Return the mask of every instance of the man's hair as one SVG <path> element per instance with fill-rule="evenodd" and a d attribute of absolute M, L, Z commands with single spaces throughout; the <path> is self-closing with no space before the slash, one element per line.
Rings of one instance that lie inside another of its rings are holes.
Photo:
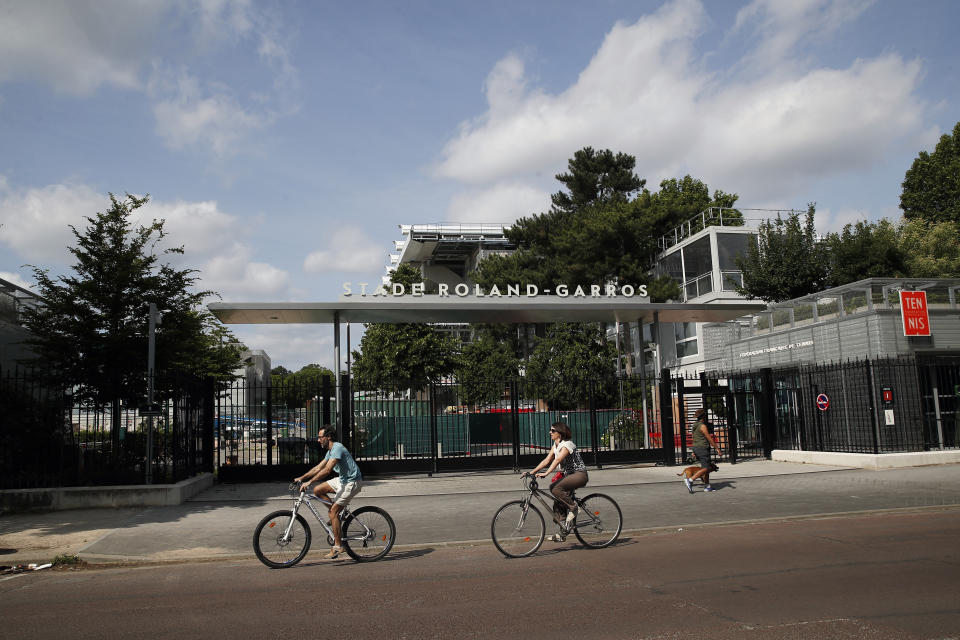
<path fill-rule="evenodd" d="M 572 433 L 570 427 L 564 422 L 556 422 L 551 425 L 560 435 L 562 440 L 566 441 L 572 439 Z"/>
<path fill-rule="evenodd" d="M 332 441 L 337 442 L 337 433 L 335 428 L 331 425 L 322 425 L 320 428 L 323 432 Z"/>
<path fill-rule="evenodd" d="M 696 410 L 695 414 L 695 418 L 706 418 L 707 416 L 707 410 L 704 408 L 700 408 Z"/>

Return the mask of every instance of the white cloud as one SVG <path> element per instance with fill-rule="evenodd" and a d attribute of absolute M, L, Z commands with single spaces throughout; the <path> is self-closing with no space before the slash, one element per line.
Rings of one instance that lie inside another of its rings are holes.
<path fill-rule="evenodd" d="M 18 273 L 7 272 L 5 271 L 0 271 L 0 278 L 17 286 L 34 291 L 35 283 L 24 278 Z"/>
<path fill-rule="evenodd" d="M 238 243 L 227 245 L 223 253 L 214 257 L 200 266 L 201 287 L 219 292 L 225 301 L 247 301 L 253 298 L 260 301 L 285 299 L 290 285 L 290 277 L 288 272 L 270 264 L 251 260 L 251 247 Z"/>
<path fill-rule="evenodd" d="M 452 196 L 447 212 L 446 220 L 458 222 L 481 222 L 511 224 L 519 218 L 550 209 L 550 195 L 543 191 L 523 184 L 507 183 L 499 183 L 485 189 L 475 189 Z"/>
<path fill-rule="evenodd" d="M 308 273 L 321 273 L 330 271 L 366 273 L 379 272 L 386 263 L 388 256 L 384 246 L 370 238 L 358 227 L 347 226 L 339 228 L 331 233 L 327 241 L 327 248 L 312 252 L 304 259 L 303 270 Z"/>
<path fill-rule="evenodd" d="M 867 221 L 870 217 L 867 211 L 849 208 L 840 209 L 835 212 L 828 208 L 816 209 L 815 222 L 818 233 L 823 234 L 831 232 L 840 232 L 845 225 L 849 224 L 853 225 L 859 221 Z"/>
<path fill-rule="evenodd" d="M 0 0 L 0 83 L 17 80 L 52 86 L 54 90 L 75 95 L 88 95 L 103 87 L 119 87 L 143 92 L 153 103 L 157 134 L 173 149 L 204 145 L 220 156 L 232 150 L 239 139 L 297 109 L 291 92 L 298 87 L 298 71 L 291 63 L 285 39 L 291 30 L 261 5 L 245 0 L 103 0 L 94 3 L 65 0 L 26 2 Z M 249 50 L 272 72 L 272 82 L 261 89 L 241 95 L 215 78 L 201 78 L 186 65 L 203 68 L 196 60 L 209 50 L 231 46 L 238 56 Z M 178 54 L 184 69 L 170 73 Z"/>
<path fill-rule="evenodd" d="M 195 268 L 200 272 L 198 285 L 204 289 L 211 289 L 233 299 L 266 298 L 286 298 L 290 288 L 289 273 L 270 264 L 254 260 L 254 250 L 245 242 L 246 227 L 236 217 L 220 210 L 215 201 L 193 202 L 152 200 L 131 215 L 133 225 L 147 225 L 154 219 L 163 219 L 167 239 L 157 248 L 185 246 L 185 255 L 169 254 L 163 259 L 181 268 Z M 86 217 L 93 217 L 111 206 L 108 197 L 83 184 L 67 183 L 28 189 L 12 189 L 4 177 L 0 177 L 0 242 L 28 262 L 50 270 L 56 276 L 74 260 L 66 248 L 77 243 L 68 226 L 73 225 L 82 234 L 87 225 Z"/>
<path fill-rule="evenodd" d="M 255 130 L 268 125 L 273 121 L 273 116 L 265 112 L 245 108 L 227 88 L 217 85 L 204 87 L 198 79 L 184 72 L 165 79 L 159 70 L 151 82 L 151 93 L 158 97 L 153 109 L 156 122 L 156 131 L 169 147 L 178 150 L 195 146 L 209 146 L 218 156 L 227 153 L 237 141 Z"/>
<path fill-rule="evenodd" d="M 301 324 L 303 325 L 229 325 L 228 328 L 247 346 L 254 349 L 263 349 L 270 356 L 272 367 L 282 366 L 295 371 L 308 364 L 317 363 L 332 370 L 334 358 L 333 349 L 333 330 L 331 325 Z M 355 325 L 351 338 L 352 348 L 356 349 L 359 342 L 359 326 Z M 344 340 L 341 350 L 341 357 L 345 360 L 347 346 Z"/>
<path fill-rule="evenodd" d="M 738 12 L 731 36 L 758 37 L 759 42 L 743 62 L 755 70 L 787 63 L 802 41 L 822 42 L 840 29 L 843 25 L 854 20 L 873 4 L 876 0 L 755 0 Z M 740 32 L 747 29 L 750 24 L 754 25 L 754 33 L 743 36 Z"/>
<path fill-rule="evenodd" d="M 131 88 L 139 87 L 138 72 L 152 46 L 157 19 L 166 9 L 165 3 L 149 0 L 100 0 L 94 3 L 79 3 L 72 0 L 46 0 L 42 2 L 21 2 L 14 0 L 0 3 L 3 17 L 0 21 L 0 82 L 16 79 L 25 79 L 48 84 L 58 91 L 85 96 L 103 85 Z"/>
<path fill-rule="evenodd" d="M 0 175 L 0 221 L 3 225 L 0 235 L 0 242 L 28 262 L 41 266 L 51 263 L 64 264 L 71 258 L 65 247 L 74 243 L 74 238 L 68 226 L 72 225 L 82 232 L 86 225 L 85 215 L 91 217 L 110 206 L 106 196 L 96 192 L 88 186 L 71 182 L 32 189 L 14 189 L 9 187 L 6 180 Z"/>
<path fill-rule="evenodd" d="M 576 150 L 586 145 L 630 153 L 637 158 L 636 172 L 655 190 L 662 179 L 690 173 L 714 187 L 741 194 L 750 201 L 816 199 L 808 190 L 812 180 L 878 167 L 894 153 L 930 139 L 930 127 L 923 122 L 927 107 L 917 94 L 923 71 L 921 64 L 894 53 L 852 61 L 843 68 L 824 68 L 790 55 L 810 37 L 824 37 L 827 22 L 854 20 L 870 3 L 816 0 L 799 3 L 759 0 L 739 15 L 733 34 L 740 34 L 759 21 L 762 36 L 741 61 L 744 65 L 762 54 L 768 64 L 761 72 L 719 75 L 706 71 L 716 52 L 700 52 L 698 38 L 710 24 L 703 5 L 696 0 L 675 0 L 632 24 L 616 24 L 572 86 L 554 95 L 530 85 L 517 54 L 508 54 L 491 70 L 486 83 L 488 111 L 462 124 L 459 133 L 447 143 L 434 172 L 480 190 L 509 178 L 515 186 L 539 184 L 542 175 L 555 173 Z M 451 206 L 451 215 L 464 215 L 465 206 Z M 468 193 L 453 200 L 459 205 L 470 199 Z"/>

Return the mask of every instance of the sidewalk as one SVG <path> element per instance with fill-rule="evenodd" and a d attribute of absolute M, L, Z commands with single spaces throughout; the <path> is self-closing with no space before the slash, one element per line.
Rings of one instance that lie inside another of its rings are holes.
<path fill-rule="evenodd" d="M 689 495 L 677 476 L 682 467 L 616 466 L 589 470 L 590 480 L 586 493 L 599 490 L 616 498 L 624 514 L 624 532 L 638 534 L 678 528 L 740 522 L 902 509 L 960 507 L 960 464 L 875 471 L 815 465 L 758 460 L 723 466 L 713 477 L 714 493 Z M 215 485 L 178 506 L 75 510 L 7 515 L 0 520 L 0 566 L 50 562 L 59 554 L 77 555 L 88 563 L 132 563 L 252 559 L 251 537 L 257 522 L 269 512 L 288 507 L 292 501 L 285 483 Z M 411 546 L 489 543 L 489 521 L 498 506 L 520 495 L 521 483 L 517 474 L 507 471 L 374 478 L 367 481 L 354 504 L 376 504 L 390 511 L 397 525 L 397 547 Z M 311 553 L 325 551 L 327 544 L 316 535 Z"/>

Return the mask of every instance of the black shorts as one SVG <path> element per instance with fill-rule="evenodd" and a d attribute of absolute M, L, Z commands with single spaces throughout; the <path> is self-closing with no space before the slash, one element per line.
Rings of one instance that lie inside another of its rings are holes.
<path fill-rule="evenodd" d="M 707 448 L 697 447 L 692 449 L 694 454 L 697 457 L 700 468 L 710 468 L 711 462 L 711 448 Z"/>

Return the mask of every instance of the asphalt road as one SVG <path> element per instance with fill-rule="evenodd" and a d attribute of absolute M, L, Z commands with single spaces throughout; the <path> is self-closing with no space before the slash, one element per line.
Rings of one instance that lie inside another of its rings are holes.
<path fill-rule="evenodd" d="M 270 571 L 253 559 L 23 574 L 0 581 L 0 636 L 39 638 L 162 637 L 192 638 L 320 635 L 365 638 L 691 638 L 768 638 L 931 639 L 960 638 L 960 508 L 944 507 L 907 512 L 654 530 L 626 535 L 620 543 L 606 550 L 585 550 L 573 543 L 547 543 L 534 558 L 505 560 L 489 543 L 401 548 L 380 562 L 359 565 L 348 560 L 322 561 L 315 552 L 299 567 Z"/>

